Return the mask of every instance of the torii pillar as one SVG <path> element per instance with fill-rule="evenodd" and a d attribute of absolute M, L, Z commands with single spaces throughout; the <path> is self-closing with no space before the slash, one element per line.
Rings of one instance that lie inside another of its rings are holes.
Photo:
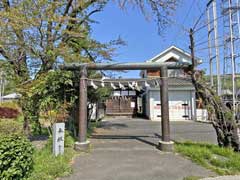
<path fill-rule="evenodd" d="M 162 66 L 160 69 L 160 80 L 161 78 L 160 87 L 161 106 L 161 122 L 162 134 L 162 138 L 163 139 L 159 140 L 159 144 L 158 148 L 162 151 L 168 152 L 172 152 L 174 147 L 173 144 L 174 144 L 172 140 L 171 142 L 170 135 L 170 131 L 169 112 L 169 107 L 168 88 L 168 79 L 167 81 L 168 75 L 168 70 L 166 66 Z"/>
<path fill-rule="evenodd" d="M 87 139 L 87 69 L 86 67 L 82 67 L 80 71 L 80 75 L 79 90 L 79 104 L 78 123 L 78 130 L 79 128 L 78 135 L 78 142 L 75 143 L 74 148 L 75 150 L 83 152 L 87 152 L 88 151 L 90 147 L 90 143 Z"/>

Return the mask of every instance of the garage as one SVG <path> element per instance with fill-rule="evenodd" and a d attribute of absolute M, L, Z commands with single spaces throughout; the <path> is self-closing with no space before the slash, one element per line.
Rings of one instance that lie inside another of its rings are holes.
<path fill-rule="evenodd" d="M 184 79 L 180 84 L 178 79 L 178 83 L 171 83 L 174 81 L 170 81 L 169 88 L 169 117 L 171 121 L 196 120 L 195 119 L 195 91 L 193 86 L 189 83 L 184 82 Z M 160 89 L 158 88 L 149 88 L 147 91 L 145 109 L 146 107 L 146 115 L 150 120 L 157 121 L 161 120 L 161 105 L 162 105 L 160 101 Z"/>

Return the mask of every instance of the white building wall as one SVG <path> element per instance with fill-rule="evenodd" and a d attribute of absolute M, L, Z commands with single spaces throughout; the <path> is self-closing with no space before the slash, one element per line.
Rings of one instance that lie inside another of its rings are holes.
<path fill-rule="evenodd" d="M 151 110 L 150 105 L 150 94 L 149 90 L 147 90 L 146 95 L 146 106 L 145 104 L 146 111 L 146 115 L 150 120 L 150 108 Z"/>
<path fill-rule="evenodd" d="M 190 89 L 191 90 L 184 90 L 180 89 L 169 89 L 169 113 L 170 119 L 171 121 L 186 120 L 195 120 L 196 113 L 195 96 L 195 91 Z M 150 115 L 148 116 L 150 120 L 157 121 L 161 120 L 161 107 L 160 96 L 160 92 L 159 88 L 154 90 L 150 90 L 148 94 L 149 94 L 149 105 L 150 103 L 149 111 Z"/>

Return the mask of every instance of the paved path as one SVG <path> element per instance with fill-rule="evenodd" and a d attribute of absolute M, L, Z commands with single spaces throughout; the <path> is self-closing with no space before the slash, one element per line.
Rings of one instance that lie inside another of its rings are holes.
<path fill-rule="evenodd" d="M 120 118 L 103 122 L 101 126 L 93 136 L 91 142 L 93 147 L 90 153 L 81 155 L 75 159 L 73 167 L 74 170 L 72 175 L 62 179 L 69 180 L 181 180 L 185 177 L 190 176 L 197 176 L 206 177 L 216 175 L 208 170 L 207 170 L 176 154 L 170 153 L 164 153 L 156 149 L 160 134 L 160 122 L 153 122 L 148 120 L 136 119 L 122 119 Z M 172 122 L 171 127 L 172 135 L 173 139 L 180 141 L 187 140 L 216 143 L 215 133 L 212 127 L 208 124 L 188 122 Z"/>

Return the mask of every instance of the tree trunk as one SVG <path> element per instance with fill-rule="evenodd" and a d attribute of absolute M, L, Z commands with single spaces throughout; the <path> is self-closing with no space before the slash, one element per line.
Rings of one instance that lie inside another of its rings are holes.
<path fill-rule="evenodd" d="M 30 128 L 29 124 L 30 124 L 28 117 L 24 116 L 24 121 L 23 126 L 24 134 L 27 136 L 31 135 L 30 134 Z"/>
<path fill-rule="evenodd" d="M 231 110 L 222 102 L 221 97 L 217 96 L 217 94 L 212 90 L 213 88 L 208 85 L 203 81 L 201 80 L 201 76 L 199 72 L 197 71 L 192 71 L 192 81 L 195 87 L 197 95 L 198 98 L 202 99 L 204 107 L 207 109 L 209 119 L 215 129 L 217 135 L 218 145 L 221 147 L 230 147 L 234 149 L 235 151 L 239 151 L 240 149 L 240 145 L 238 133 L 238 126 Z"/>

